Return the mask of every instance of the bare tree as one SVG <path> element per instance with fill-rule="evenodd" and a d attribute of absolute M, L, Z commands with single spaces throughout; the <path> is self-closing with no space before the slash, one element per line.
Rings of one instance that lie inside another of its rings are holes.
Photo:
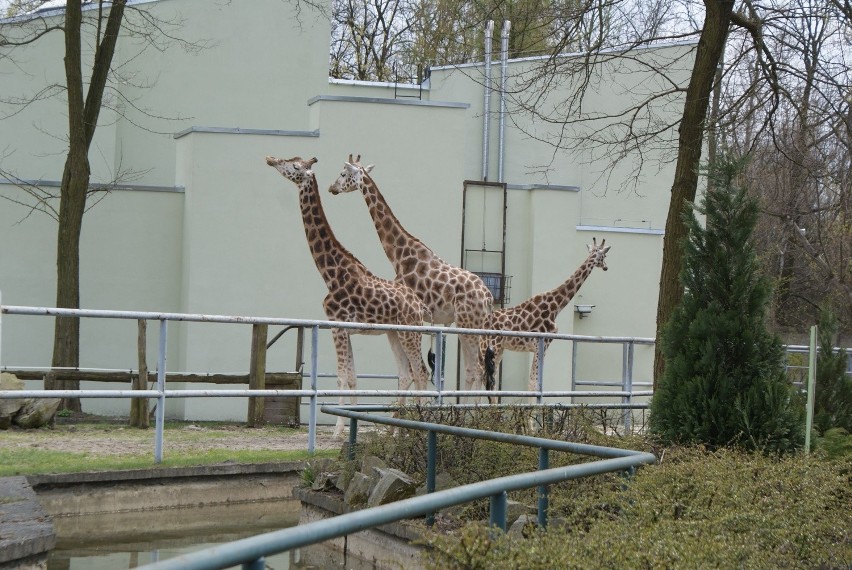
<path fill-rule="evenodd" d="M 102 110 L 106 104 L 105 93 L 114 74 L 113 59 L 118 38 L 124 28 L 143 35 L 150 42 L 179 41 L 187 47 L 200 48 L 203 43 L 193 44 L 178 39 L 173 33 L 180 23 L 159 21 L 143 9 L 134 10 L 135 19 L 128 18 L 127 0 L 88 1 L 70 0 L 59 8 L 64 14 L 58 15 L 55 11 L 42 14 L 38 8 L 47 7 L 45 0 L 20 0 L 12 7 L 19 16 L 4 22 L 0 28 L 0 58 L 13 58 L 15 51 L 52 34 L 63 34 L 64 84 L 47 85 L 34 96 L 24 99 L 5 98 L 5 102 L 24 108 L 46 97 L 64 96 L 67 102 L 68 130 L 68 149 L 58 195 L 36 184 L 18 179 L 14 172 L 0 171 L 4 177 L 18 181 L 22 196 L 2 196 L 7 199 L 26 205 L 33 211 L 46 212 L 57 220 L 57 280 L 56 307 L 80 308 L 80 238 L 87 201 L 94 192 L 103 192 L 103 185 L 93 187 L 90 182 L 89 152 Z M 55 325 L 52 367 L 79 367 L 79 318 L 56 318 Z M 47 379 L 46 389 L 78 389 L 79 382 Z M 66 399 L 62 407 L 80 411 L 79 399 Z"/>

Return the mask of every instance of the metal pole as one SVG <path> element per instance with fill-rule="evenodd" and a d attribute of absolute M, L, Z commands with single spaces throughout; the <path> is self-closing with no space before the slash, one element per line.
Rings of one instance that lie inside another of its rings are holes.
<path fill-rule="evenodd" d="M 311 455 L 315 452 L 316 442 L 317 420 L 317 365 L 318 343 L 318 333 L 319 329 L 317 325 L 312 326 L 311 349 L 311 389 L 313 393 L 310 397 L 310 404 L 308 430 L 309 430 L 308 451 Z"/>
<path fill-rule="evenodd" d="M 350 428 L 348 450 L 348 459 L 352 462 L 355 458 L 355 450 L 357 442 L 357 429 L 358 423 L 357 418 L 350 418 Z"/>
<path fill-rule="evenodd" d="M 165 403 L 165 377 L 167 337 L 167 325 L 168 321 L 164 319 L 160 319 L 159 343 L 158 352 L 157 389 L 159 393 L 155 418 L 155 463 L 161 463 L 163 455 L 163 442 Z"/>
<path fill-rule="evenodd" d="M 815 398 L 815 383 L 816 377 L 817 355 L 816 341 L 817 337 L 817 326 L 812 326 L 810 332 L 809 354 L 808 375 L 807 400 L 805 434 L 805 453 L 809 454 L 811 445 L 811 433 L 813 425 L 814 406 Z"/>
<path fill-rule="evenodd" d="M 542 485 L 538 487 L 538 510 L 537 514 L 538 524 L 540 528 L 547 528 L 547 517 L 549 504 L 548 489 L 548 485 Z M 545 448 L 539 448 L 539 471 L 549 469 L 549 451 Z"/>
<path fill-rule="evenodd" d="M 442 405 L 443 401 L 442 391 L 443 387 L 442 365 L 443 359 L 443 333 L 438 330 L 435 340 L 435 348 L 434 352 L 435 358 L 435 367 L 433 373 L 433 380 L 435 387 L 438 392 L 437 401 L 437 405 Z"/>
<path fill-rule="evenodd" d="M 436 491 L 436 479 L 437 435 L 435 431 L 429 430 L 427 434 L 427 464 L 426 487 L 426 493 L 430 494 Z M 433 526 L 435 521 L 434 513 L 428 513 L 426 521 L 427 526 Z"/>
<path fill-rule="evenodd" d="M 629 394 L 622 397 L 622 403 L 628 404 L 632 403 L 632 375 L 634 351 L 634 343 L 628 342 L 623 345 L 623 391 Z M 624 411 L 624 425 L 626 434 L 632 433 L 632 411 L 628 409 Z"/>
<path fill-rule="evenodd" d="M 242 570 L 265 570 L 266 566 L 264 557 L 260 557 L 252 561 L 244 563 L 242 566 Z"/>
<path fill-rule="evenodd" d="M 571 340 L 572 348 L 571 376 L 571 390 L 572 392 L 576 390 L 576 375 L 577 367 L 578 345 L 578 341 Z M 571 399 L 571 404 L 575 403 L 573 396 Z"/>
<path fill-rule="evenodd" d="M 506 106 L 506 92 L 508 69 L 508 49 L 511 24 L 510 20 L 504 20 L 501 35 L 501 78 L 499 98 L 499 126 L 498 179 L 499 182 L 504 182 L 505 128 Z"/>
<path fill-rule="evenodd" d="M 489 526 L 496 527 L 505 532 L 507 529 L 507 491 L 502 491 L 502 492 L 492 495 L 490 501 L 490 513 Z"/>
<path fill-rule="evenodd" d="M 492 41 L 494 24 L 493 20 L 489 20 L 486 25 L 485 35 L 484 58 L 484 66 L 485 66 L 483 115 L 484 119 L 483 130 L 483 150 L 482 173 L 482 180 L 487 182 L 488 178 L 489 147 L 490 129 L 490 104 L 492 87 L 491 70 Z"/>

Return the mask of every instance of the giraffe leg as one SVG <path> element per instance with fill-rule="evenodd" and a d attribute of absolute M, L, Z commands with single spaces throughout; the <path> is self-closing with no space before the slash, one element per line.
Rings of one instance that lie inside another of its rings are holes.
<path fill-rule="evenodd" d="M 417 390 L 426 390 L 429 381 L 430 375 L 429 371 L 424 363 L 422 355 L 422 337 L 420 333 L 404 332 L 399 332 L 398 336 L 408 364 Z M 419 404 L 422 403 L 423 397 L 418 397 L 414 400 Z"/>
<path fill-rule="evenodd" d="M 480 342 L 477 337 L 469 335 L 459 335 L 462 350 L 465 372 L 465 390 L 478 390 L 483 387 L 484 365 L 480 358 Z M 465 402 L 471 401 L 478 402 L 479 398 L 470 397 L 466 397 L 461 400 Z"/>
<path fill-rule="evenodd" d="M 354 357 L 352 349 L 350 336 L 347 331 L 340 329 L 332 329 L 332 334 L 334 342 L 337 358 L 338 390 L 355 389 L 355 376 Z M 338 438 L 342 435 L 344 428 L 345 422 L 343 417 L 338 417 L 332 437 Z M 339 398 L 339 405 L 345 404 L 345 398 L 342 394 Z M 353 404 L 357 403 L 357 397 L 351 396 L 349 402 Z"/>
<path fill-rule="evenodd" d="M 503 355 L 503 346 L 500 338 L 496 338 L 491 347 L 493 355 L 494 382 L 496 384 L 488 389 L 497 390 L 496 383 Z M 492 403 L 497 403 L 497 396 L 489 397 L 489 401 Z"/>
<path fill-rule="evenodd" d="M 528 391 L 538 391 L 538 373 L 539 361 L 538 342 L 536 341 L 533 351 L 533 361 L 531 366 L 530 375 L 528 382 Z M 536 418 L 540 416 L 543 422 L 539 425 L 543 425 L 544 413 L 532 413 L 530 416 L 530 426 L 531 430 L 535 430 Z M 538 404 L 538 399 L 534 395 L 529 398 L 529 404 Z M 550 343 L 546 342 L 545 341 L 544 350 L 545 352 Z"/>
<path fill-rule="evenodd" d="M 405 333 L 399 333 L 396 331 L 388 331 L 387 336 L 397 365 L 399 380 L 398 386 L 400 390 L 407 390 L 411 388 L 412 378 L 411 368 L 408 357 L 401 343 L 400 336 Z M 398 405 L 405 406 L 406 397 L 402 394 L 397 401 Z"/>

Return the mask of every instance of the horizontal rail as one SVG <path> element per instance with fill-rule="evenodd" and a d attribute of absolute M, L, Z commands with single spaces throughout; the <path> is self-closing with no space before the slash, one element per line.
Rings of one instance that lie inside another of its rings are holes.
<path fill-rule="evenodd" d="M 654 338 L 634 337 L 613 337 L 506 331 L 490 329 L 474 329 L 451 327 L 427 326 L 413 326 L 283 318 L 237 316 L 179 313 L 78 309 L 1 305 L 0 312 L 11 315 L 35 315 L 61 317 L 76 317 L 157 320 L 188 322 L 280 325 L 288 326 L 351 329 L 385 331 L 396 331 L 430 333 L 506 336 L 526 338 L 541 338 L 555 340 L 566 340 L 612 344 L 622 344 L 626 342 L 651 345 L 655 343 Z"/>
<path fill-rule="evenodd" d="M 401 396 L 420 397 L 453 397 L 457 396 L 466 397 L 476 396 L 487 397 L 496 395 L 494 391 L 482 390 L 437 391 L 431 390 L 281 390 L 274 389 L 251 390 L 166 390 L 162 393 L 156 390 L 0 390 L 0 399 L 49 398 L 158 398 L 162 396 L 169 398 L 226 397 L 334 397 L 354 395 L 360 397 L 397 397 Z M 500 391 L 499 396 L 518 397 L 540 396 L 545 397 L 604 397 L 649 396 L 653 395 L 653 391 L 637 391 L 633 392 L 615 391 L 554 391 L 550 392 L 520 391 Z"/>
<path fill-rule="evenodd" d="M 220 545 L 140 567 L 145 570 L 210 570 L 223 569 L 239 564 L 260 562 L 266 556 L 322 542 L 397 521 L 418 517 L 468 502 L 535 487 L 540 487 L 578 478 L 612 472 L 627 471 L 643 465 L 656 464 L 656 457 L 651 453 L 494 432 L 377 416 L 341 407 L 325 406 L 324 412 L 359 420 L 433 432 L 505 442 L 553 450 L 604 457 L 597 461 L 506 476 L 461 486 L 337 516 Z"/>

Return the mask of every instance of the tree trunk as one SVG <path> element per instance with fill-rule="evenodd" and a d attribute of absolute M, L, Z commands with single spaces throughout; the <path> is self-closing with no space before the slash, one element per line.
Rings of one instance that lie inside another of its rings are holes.
<path fill-rule="evenodd" d="M 683 212 L 687 204 L 694 201 L 696 196 L 707 112 L 717 67 L 724 51 L 727 34 L 730 25 L 733 2 L 729 0 L 705 0 L 706 16 L 696 52 L 694 65 L 687 91 L 683 115 L 679 131 L 679 146 L 675 174 L 666 224 L 657 314 L 657 339 L 654 364 L 654 387 L 663 373 L 665 365 L 661 350 L 661 331 L 682 298 L 683 290 L 678 278 L 681 266 L 683 240 L 688 232 L 683 220 Z"/>
<path fill-rule="evenodd" d="M 97 124 L 105 87 L 123 18 L 126 0 L 112 2 L 102 37 L 98 37 L 88 92 L 84 98 L 81 43 L 82 19 L 81 0 L 68 0 L 66 4 L 64 32 L 65 38 L 65 63 L 69 128 L 69 148 L 61 184 L 57 244 L 57 308 L 80 308 L 79 270 L 81 230 L 90 178 L 88 152 Z M 52 367 L 79 367 L 79 318 L 56 318 Z M 52 381 L 45 381 L 45 389 L 79 389 L 79 381 Z M 61 408 L 81 411 L 80 399 L 64 399 Z"/>

